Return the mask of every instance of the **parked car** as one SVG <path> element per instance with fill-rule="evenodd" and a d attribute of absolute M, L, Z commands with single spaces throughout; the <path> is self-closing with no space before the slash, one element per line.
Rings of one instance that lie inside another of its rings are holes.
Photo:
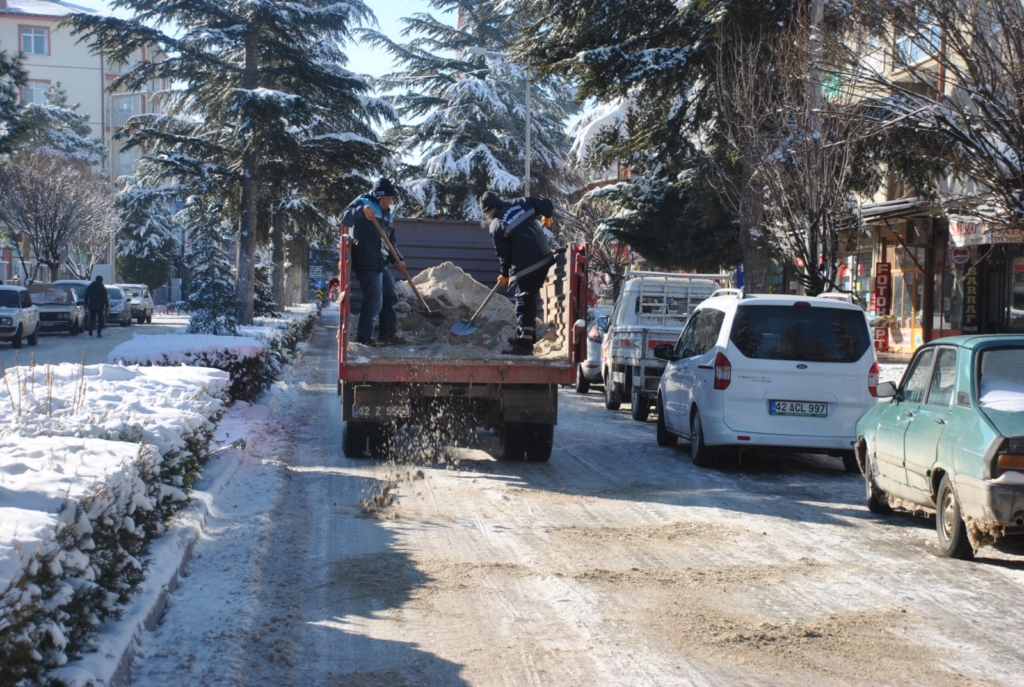
<path fill-rule="evenodd" d="M 39 308 L 40 326 L 42 333 L 59 333 L 66 332 L 74 337 L 84 330 L 85 316 L 84 306 L 79 301 L 73 288 L 68 286 L 45 283 L 35 283 L 27 287 L 32 301 Z"/>
<path fill-rule="evenodd" d="M 654 358 L 652 351 L 655 346 L 676 341 L 691 312 L 718 288 L 713 279 L 728 280 L 729 275 L 703 275 L 632 271 L 628 273 L 626 282 L 609 317 L 609 329 L 602 344 L 602 377 L 605 393 L 605 408 L 618 410 L 624 397 L 630 398 L 632 418 L 638 421 L 646 421 L 657 393 L 658 383 L 665 366 L 664 361 Z"/>
<path fill-rule="evenodd" d="M 580 362 L 578 368 L 575 389 L 577 393 L 588 394 L 591 384 L 601 384 L 601 345 L 608 328 L 609 315 L 612 309 L 610 306 L 595 306 L 588 309 L 586 322 L 587 350 L 587 358 Z"/>
<path fill-rule="evenodd" d="M 130 316 L 136 320 L 139 324 L 146 323 L 151 323 L 154 309 L 154 303 L 151 297 L 148 286 L 140 284 L 114 284 L 123 290 L 127 296 L 129 300 L 131 312 Z"/>
<path fill-rule="evenodd" d="M 977 549 L 1004 536 L 1024 534 L 1024 336 L 1016 335 L 956 336 L 937 340 L 918 349 L 898 387 L 892 381 L 878 385 L 878 396 L 891 399 L 867 412 L 857 424 L 857 456 L 865 478 L 867 506 L 872 513 L 889 514 L 895 506 L 934 512 L 940 550 L 947 556 L 969 560 Z"/>
<path fill-rule="evenodd" d="M 108 327 L 116 323 L 122 326 L 127 326 L 131 325 L 131 307 L 128 299 L 124 291 L 118 286 L 106 286 L 109 302 L 107 317 Z"/>
<path fill-rule="evenodd" d="M 824 298 L 744 294 L 733 288 L 717 291 L 692 314 L 676 345 L 658 345 L 654 354 L 668 363 L 658 389 L 657 443 L 663 446 L 675 445 L 680 437 L 689 440 L 693 463 L 710 467 L 721 447 L 809 450 L 842 457 L 847 471 L 860 472 L 854 453 L 857 419 L 877 404 L 876 393 L 879 370 L 865 313 L 853 303 Z"/>
<path fill-rule="evenodd" d="M 0 285 L 0 341 L 10 342 L 14 348 L 21 348 L 23 340 L 27 338 L 29 344 L 35 346 L 38 342 L 40 330 L 39 321 L 39 308 L 33 304 L 29 294 L 25 287 L 11 285 Z"/>
<path fill-rule="evenodd" d="M 85 292 L 91 282 L 87 280 L 71 279 L 63 279 L 52 282 L 52 285 L 63 286 L 70 286 L 75 291 L 76 297 L 85 309 Z"/>

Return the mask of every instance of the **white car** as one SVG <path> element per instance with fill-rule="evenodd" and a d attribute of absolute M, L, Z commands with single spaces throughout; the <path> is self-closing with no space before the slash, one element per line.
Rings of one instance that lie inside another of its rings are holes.
<path fill-rule="evenodd" d="M 604 336 L 608 328 L 611 306 L 595 306 L 588 308 L 586 324 L 587 348 L 587 357 L 578 366 L 575 390 L 578 394 L 588 394 L 591 384 L 601 384 L 601 348 Z"/>
<path fill-rule="evenodd" d="M 27 338 L 30 345 L 34 346 L 38 343 L 40 331 L 40 316 L 39 309 L 32 301 L 28 291 L 25 287 L 10 285 L 0 285 L 0 341 L 9 341 L 15 349 L 21 348 L 23 340 Z"/>
<path fill-rule="evenodd" d="M 689 441 L 694 464 L 711 466 L 720 447 L 807 450 L 841 456 L 848 472 L 860 471 L 854 453 L 857 420 L 877 403 L 878 366 L 865 312 L 852 303 L 836 300 L 834 293 L 819 298 L 765 295 L 746 295 L 736 289 L 719 290 L 695 310 L 676 344 L 657 346 L 654 355 L 668 362 L 657 392 L 657 442 L 663 446 L 675 445 L 680 437 Z"/>
<path fill-rule="evenodd" d="M 123 290 L 129 299 L 130 307 L 130 317 L 134 318 L 139 324 L 152 322 L 154 304 L 148 286 L 141 284 L 114 284 Z"/>
<path fill-rule="evenodd" d="M 116 323 L 123 327 L 131 325 L 132 316 L 130 303 L 125 293 L 120 287 L 107 285 L 106 288 L 109 301 L 109 308 L 107 316 L 107 327 Z"/>

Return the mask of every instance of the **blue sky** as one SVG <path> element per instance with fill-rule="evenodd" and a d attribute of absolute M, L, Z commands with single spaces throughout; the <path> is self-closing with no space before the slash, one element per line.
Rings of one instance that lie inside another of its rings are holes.
<path fill-rule="evenodd" d="M 402 24 L 401 18 L 425 11 L 431 13 L 437 18 L 454 24 L 456 20 L 454 13 L 442 14 L 437 10 L 430 8 L 428 0 L 363 0 L 375 15 L 381 31 L 390 38 L 403 43 L 406 39 L 401 37 Z M 347 51 L 350 60 L 348 68 L 354 72 L 374 76 L 380 76 L 392 71 L 393 67 L 390 56 L 386 52 L 362 45 L 355 44 L 347 46 Z M 111 11 L 109 5 L 99 0 L 74 0 L 78 5 Z M 130 13 L 120 10 L 113 13 L 119 16 L 130 16 Z"/>

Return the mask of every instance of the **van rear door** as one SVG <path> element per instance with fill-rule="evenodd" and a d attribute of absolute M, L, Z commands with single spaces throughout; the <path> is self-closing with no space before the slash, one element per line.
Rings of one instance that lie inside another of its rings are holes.
<path fill-rule="evenodd" d="M 724 392 L 724 421 L 727 426 L 738 433 L 756 433 L 807 436 L 854 436 L 856 420 L 876 402 L 868 388 L 869 376 L 875 357 L 865 315 L 861 310 L 832 302 L 760 303 L 752 301 L 737 306 L 726 354 L 732 366 L 731 382 Z"/>

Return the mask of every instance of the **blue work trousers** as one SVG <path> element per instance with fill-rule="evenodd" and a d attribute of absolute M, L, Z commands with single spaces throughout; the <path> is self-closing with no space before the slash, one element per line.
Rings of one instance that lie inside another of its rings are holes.
<path fill-rule="evenodd" d="M 389 268 L 380 272 L 358 272 L 357 276 L 362 292 L 362 301 L 357 332 L 357 341 L 364 344 L 372 341 L 375 327 L 379 318 L 380 327 L 379 339 L 387 339 L 397 334 L 397 316 L 396 307 L 398 300 L 395 281 Z"/>

